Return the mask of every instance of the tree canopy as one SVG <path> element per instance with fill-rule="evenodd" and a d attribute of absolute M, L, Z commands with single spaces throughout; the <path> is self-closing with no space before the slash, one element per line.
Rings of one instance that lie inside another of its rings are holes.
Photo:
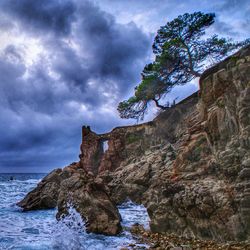
<path fill-rule="evenodd" d="M 156 106 L 161 109 L 168 109 L 169 103 L 160 104 L 160 100 L 170 92 L 174 86 L 186 84 L 195 78 L 200 76 L 206 67 L 210 66 L 220 61 L 231 52 L 238 48 L 243 46 L 250 41 L 234 42 L 230 39 L 224 38 L 219 38 L 216 34 L 209 37 L 205 37 L 205 30 L 213 24 L 215 20 L 215 14 L 211 13 L 205 14 L 201 12 L 196 12 L 191 14 L 187 13 L 179 16 L 159 29 L 156 36 L 152 47 L 155 58 L 154 62 L 146 65 L 141 75 L 141 82 L 135 89 L 134 96 L 118 104 L 118 109 L 121 118 L 126 118 L 143 119 L 150 102 L 154 102 Z"/>

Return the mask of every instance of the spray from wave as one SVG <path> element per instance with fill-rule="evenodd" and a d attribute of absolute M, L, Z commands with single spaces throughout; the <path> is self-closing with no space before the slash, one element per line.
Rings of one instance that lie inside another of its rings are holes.
<path fill-rule="evenodd" d="M 38 174 L 16 174 L 14 180 L 9 181 L 10 175 L 4 175 L 0 174 L 0 195 L 1 199 L 0 208 L 0 249 L 3 250 L 90 250 L 117 250 L 131 243 L 135 243 L 130 233 L 126 231 L 117 236 L 107 236 L 86 233 L 84 223 L 79 213 L 71 206 L 69 208 L 69 215 L 58 222 L 55 218 L 57 209 L 47 210 L 43 210 L 27 212 L 23 213 L 15 204 L 24 197 L 27 193 L 33 189 L 44 175 Z M 127 227 L 135 223 L 139 223 L 147 226 L 149 219 L 145 208 L 134 204 L 129 201 L 118 208 L 123 219 L 123 226 Z"/>
<path fill-rule="evenodd" d="M 71 249 L 79 250 L 83 250 L 85 249 L 82 243 L 81 242 L 81 236 L 86 233 L 84 223 L 79 213 L 69 204 L 68 206 L 68 210 L 69 214 L 58 222 L 57 222 L 53 231 L 53 249 L 58 250 L 73 250 Z"/>

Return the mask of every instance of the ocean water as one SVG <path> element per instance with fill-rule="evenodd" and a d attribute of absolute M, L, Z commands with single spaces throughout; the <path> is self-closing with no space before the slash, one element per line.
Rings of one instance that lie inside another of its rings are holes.
<path fill-rule="evenodd" d="M 82 249 L 91 250 L 101 249 L 110 250 L 119 249 L 129 244 L 134 242 L 130 233 L 126 230 L 118 236 L 113 237 L 93 234 L 87 234 L 84 230 L 84 224 L 79 214 L 72 208 L 70 211 L 70 216 L 63 221 L 57 222 L 55 218 L 56 210 L 57 209 L 26 212 L 22 212 L 15 204 L 21 199 L 30 191 L 31 191 L 44 176 L 44 174 L 0 174 L 0 250 L 8 249 L 23 250 L 84 250 Z M 143 206 L 136 205 L 130 202 L 128 202 L 118 207 L 123 220 L 122 224 L 125 228 L 139 222 L 147 228 L 149 219 L 146 210 Z M 12 175 L 15 180 L 9 180 Z"/>

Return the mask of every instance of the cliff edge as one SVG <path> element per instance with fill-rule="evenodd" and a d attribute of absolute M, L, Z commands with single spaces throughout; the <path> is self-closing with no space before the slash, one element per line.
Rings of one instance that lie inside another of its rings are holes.
<path fill-rule="evenodd" d="M 93 232 L 112 234 L 120 232 L 120 218 L 116 206 L 128 199 L 146 206 L 150 219 L 150 227 L 153 232 L 167 232 L 205 239 L 214 239 L 219 241 L 238 240 L 250 240 L 250 45 L 225 60 L 204 72 L 200 80 L 200 91 L 160 114 L 153 121 L 139 125 L 115 128 L 111 132 L 98 135 L 88 127 L 83 127 L 80 161 L 62 170 L 57 170 L 56 175 L 47 177 L 30 193 L 18 204 L 25 210 L 46 208 L 58 206 L 58 217 L 67 214 L 67 203 L 70 201 L 87 221 L 89 230 Z M 91 217 L 91 210 L 95 211 L 96 219 Z"/>

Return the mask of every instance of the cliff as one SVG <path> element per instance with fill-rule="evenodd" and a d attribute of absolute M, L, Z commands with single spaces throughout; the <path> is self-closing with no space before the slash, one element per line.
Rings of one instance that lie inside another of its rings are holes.
<path fill-rule="evenodd" d="M 134 149 L 144 144 L 145 138 L 150 138 L 153 144 L 145 146 L 142 155 L 125 160 L 114 173 L 102 173 L 104 179 L 109 182 L 112 197 L 120 204 L 127 196 L 136 202 L 144 204 L 148 211 L 151 221 L 151 231 L 165 231 L 208 239 L 225 240 L 241 240 L 249 238 L 250 220 L 250 167 L 250 125 L 250 46 L 205 72 L 200 79 L 200 96 L 198 104 L 195 95 L 157 117 L 152 124 L 144 124 L 144 131 L 143 138 L 134 143 Z"/>
<path fill-rule="evenodd" d="M 145 154 L 146 151 L 152 147 L 156 146 L 164 146 L 167 142 L 172 144 L 179 143 L 179 139 L 177 136 L 177 131 L 181 125 L 184 117 L 188 114 L 193 112 L 198 101 L 198 91 L 177 105 L 162 113 L 156 118 L 153 121 L 133 126 L 117 127 L 110 132 L 105 134 L 97 134 L 90 129 L 90 127 L 82 126 L 82 143 L 80 148 L 81 152 L 80 157 L 80 163 L 82 167 L 96 175 L 101 173 L 107 170 L 112 172 L 122 165 L 127 164 L 130 160 L 134 160 Z M 104 149 L 104 142 L 108 145 L 107 150 Z"/>
<path fill-rule="evenodd" d="M 250 62 L 250 45 L 204 72 L 200 80 L 200 92 L 194 94 L 173 107 L 163 112 L 151 122 L 133 126 L 115 128 L 111 132 L 98 135 L 88 127 L 83 127 L 80 160 L 79 162 L 62 170 L 58 175 L 57 181 L 47 180 L 18 204 L 26 210 L 58 206 L 58 218 L 67 212 L 66 204 L 70 200 L 85 220 L 89 221 L 89 229 L 94 232 L 114 234 L 120 231 L 119 216 L 115 206 L 129 199 L 146 207 L 150 218 L 150 227 L 153 232 L 172 232 L 183 235 L 205 239 L 213 239 L 221 241 L 250 239 Z M 91 221 L 91 208 L 99 204 L 99 210 L 95 210 L 95 215 L 102 214 L 98 219 Z M 114 228 L 100 226 L 111 222 Z M 51 186 L 58 191 L 50 195 Z M 79 201 L 80 196 L 87 202 Z M 91 198 L 96 201 L 92 205 Z M 107 142 L 108 148 L 103 147 Z M 70 191 L 71 195 L 66 194 Z"/>

